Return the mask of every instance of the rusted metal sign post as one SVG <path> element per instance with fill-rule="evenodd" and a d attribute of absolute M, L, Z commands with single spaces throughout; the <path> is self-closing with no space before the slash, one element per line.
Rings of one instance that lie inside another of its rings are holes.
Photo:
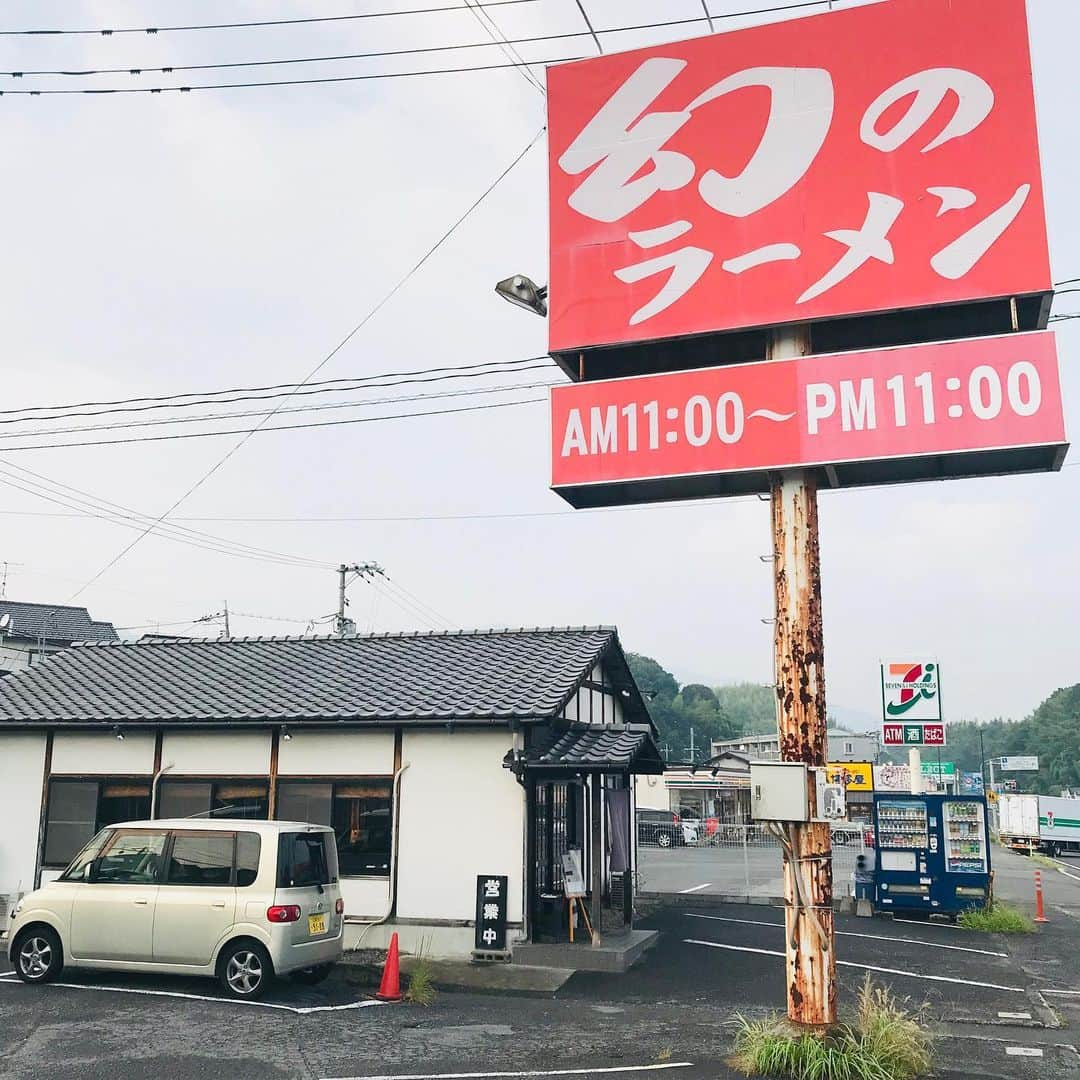
<path fill-rule="evenodd" d="M 776 477 L 771 488 L 775 601 L 775 672 L 781 759 L 824 768 L 827 761 L 827 737 L 816 477 L 808 470 L 793 470 Z M 830 826 L 827 822 L 795 822 L 790 825 L 791 856 L 784 860 L 787 1009 L 789 1018 L 796 1023 L 818 1026 L 836 1023 L 836 971 L 832 901 L 833 879 Z M 773 330 L 771 359 L 786 359 L 810 354 L 810 327 L 798 326 Z M 816 806 L 815 783 L 808 782 L 810 806 Z"/>

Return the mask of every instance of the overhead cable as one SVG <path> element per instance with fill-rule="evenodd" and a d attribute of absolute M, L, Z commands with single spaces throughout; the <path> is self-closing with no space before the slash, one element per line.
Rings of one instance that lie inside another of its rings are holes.
<path fill-rule="evenodd" d="M 487 371 L 460 371 L 437 376 L 407 377 L 378 382 L 358 382 L 349 386 L 329 386 L 318 383 L 311 384 L 297 383 L 286 384 L 283 390 L 267 387 L 268 393 L 238 393 L 231 397 L 212 397 L 208 394 L 199 399 L 187 401 L 176 400 L 183 395 L 158 398 L 128 399 L 133 402 L 146 401 L 159 403 L 141 405 L 118 402 L 108 408 L 84 410 L 77 406 L 33 406 L 22 409 L 0 410 L 0 425 L 39 421 L 61 420 L 157 410 L 175 410 L 187 408 L 213 406 L 250 401 L 261 401 L 329 393 L 366 392 L 370 390 L 484 377 L 491 375 L 507 375 L 539 370 L 552 370 L 552 364 L 548 362 Z M 13 413 L 50 409 L 54 410 L 46 415 L 14 417 Z M 219 390 L 217 394 L 234 393 Z M 346 380 L 326 380 L 338 383 Z"/>
<path fill-rule="evenodd" d="M 442 392 L 328 403 L 278 409 L 278 415 L 373 407 L 389 404 L 401 404 L 466 397 L 473 397 L 551 387 L 565 384 L 560 382 L 534 382 L 509 384 Z M 4 437 L 12 439 L 36 438 L 49 435 L 74 434 L 85 432 L 127 430 L 135 428 L 181 425 L 192 425 L 219 420 L 263 416 L 264 410 L 259 409 L 147 420 L 136 420 L 60 428 L 50 428 L 5 432 Z M 0 423 L 17 423 L 23 421 L 0 421 Z"/>
<path fill-rule="evenodd" d="M 244 435 L 245 439 L 259 432 L 297 430 L 371 423 L 482 411 L 522 405 L 546 403 L 548 398 L 531 398 L 481 405 L 463 406 L 444 409 L 327 421 L 267 426 L 259 424 L 252 428 L 218 430 L 206 432 L 189 432 L 165 435 L 137 436 L 113 439 L 78 441 L 24 445 L 6 444 L 0 445 L 0 453 L 47 449 L 82 448 L 96 446 L 172 441 L 230 435 Z"/>
<path fill-rule="evenodd" d="M 459 4 L 451 5 L 361 13 L 335 16 L 323 16 L 237 22 L 140 27 L 79 29 L 52 28 L 17 30 L 0 30 L 0 36 L 111 36 L 129 34 L 157 35 L 161 33 L 263 28 L 352 21 L 447 12 L 459 12 L 463 10 Z M 535 2 L 537 0 L 482 0 L 484 7 L 503 7 Z"/>
<path fill-rule="evenodd" d="M 182 93 L 205 90 L 249 89 L 256 88 L 348 83 L 357 82 L 504 70 L 521 67 L 517 62 L 510 63 L 453 67 L 394 72 L 385 72 L 309 78 L 247 81 L 243 82 L 144 87 L 91 87 L 0 90 L 0 96 L 36 96 L 115 95 Z M 532 63 L 544 66 L 584 59 L 579 55 L 532 61 Z"/>

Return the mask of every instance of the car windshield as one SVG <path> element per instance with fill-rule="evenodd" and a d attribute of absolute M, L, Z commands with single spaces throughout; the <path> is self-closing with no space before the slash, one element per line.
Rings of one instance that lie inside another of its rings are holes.
<path fill-rule="evenodd" d="M 60 877 L 62 881 L 84 880 L 86 874 L 86 869 L 97 856 L 112 833 L 113 829 L 105 828 L 93 837 L 79 853 Z"/>

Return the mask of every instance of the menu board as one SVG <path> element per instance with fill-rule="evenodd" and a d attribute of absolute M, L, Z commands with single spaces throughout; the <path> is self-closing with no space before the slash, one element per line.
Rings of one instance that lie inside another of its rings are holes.
<path fill-rule="evenodd" d="M 878 801 L 878 843 L 880 848 L 885 849 L 893 848 L 926 850 L 929 846 L 926 805 L 923 801 L 895 799 Z"/>
<path fill-rule="evenodd" d="M 958 873 L 987 873 L 987 854 L 983 815 L 981 803 L 974 801 L 946 801 L 944 805 L 946 871 Z"/>

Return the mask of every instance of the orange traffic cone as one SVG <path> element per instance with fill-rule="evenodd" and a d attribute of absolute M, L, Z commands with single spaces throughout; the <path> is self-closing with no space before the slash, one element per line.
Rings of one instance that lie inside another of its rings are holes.
<path fill-rule="evenodd" d="M 394 932 L 391 938 L 380 986 L 376 996 L 380 1000 L 387 1002 L 397 1002 L 401 1001 L 398 933 Z"/>

